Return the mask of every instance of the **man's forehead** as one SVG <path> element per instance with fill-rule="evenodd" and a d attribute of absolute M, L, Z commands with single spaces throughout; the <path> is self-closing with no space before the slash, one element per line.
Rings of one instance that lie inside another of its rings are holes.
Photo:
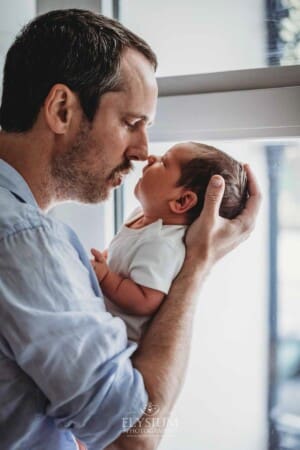
<path fill-rule="evenodd" d="M 120 77 L 122 88 L 124 91 L 128 90 L 145 89 L 149 90 L 153 94 L 157 96 L 158 89 L 154 69 L 151 63 L 143 54 L 136 50 L 130 49 L 125 49 L 121 57 L 120 66 Z"/>
<path fill-rule="evenodd" d="M 154 68 L 151 62 L 146 57 L 144 54 L 136 49 L 126 47 L 123 51 L 121 55 L 120 62 L 120 68 L 121 72 L 128 74 L 128 72 L 132 73 L 133 72 L 139 73 L 145 68 L 150 71 L 151 74 L 155 74 Z"/>

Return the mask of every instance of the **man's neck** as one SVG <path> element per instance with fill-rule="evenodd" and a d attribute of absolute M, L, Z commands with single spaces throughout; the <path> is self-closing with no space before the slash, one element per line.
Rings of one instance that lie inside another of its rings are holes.
<path fill-rule="evenodd" d="M 54 194 L 55 190 L 51 181 L 50 166 L 46 149 L 43 146 L 43 141 L 38 148 L 34 144 L 33 140 L 29 133 L 8 133 L 0 131 L 0 158 L 12 166 L 24 179 L 28 185 L 37 203 L 42 210 L 47 210 L 54 204 Z"/>

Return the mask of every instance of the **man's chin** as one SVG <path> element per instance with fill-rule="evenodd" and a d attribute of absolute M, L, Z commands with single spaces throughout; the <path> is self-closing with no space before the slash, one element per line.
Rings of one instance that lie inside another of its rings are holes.
<path fill-rule="evenodd" d="M 90 204 L 97 204 L 106 201 L 110 198 L 113 191 L 118 185 L 110 183 L 109 183 L 100 191 L 102 192 L 97 192 L 95 191 L 91 193 L 91 192 L 81 196 L 81 198 L 78 198 L 74 201 L 77 201 L 81 203 Z"/>
<path fill-rule="evenodd" d="M 73 198 L 73 201 L 85 204 L 97 204 L 106 201 L 110 196 L 110 194 L 112 190 L 112 188 L 106 187 L 100 192 L 95 190 L 92 192 L 88 192 L 80 194 L 82 195 L 77 195 L 76 198 Z"/>
<path fill-rule="evenodd" d="M 121 185 L 123 180 L 124 174 L 119 174 L 108 180 L 107 181 L 100 191 L 96 188 L 91 191 L 83 193 L 83 194 L 77 197 L 80 197 L 72 200 L 82 203 L 91 204 L 95 204 L 103 202 L 109 199 L 114 189 L 115 189 Z"/>

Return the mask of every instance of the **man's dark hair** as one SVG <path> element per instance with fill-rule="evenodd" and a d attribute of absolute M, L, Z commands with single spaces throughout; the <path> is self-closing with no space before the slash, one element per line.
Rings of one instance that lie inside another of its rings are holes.
<path fill-rule="evenodd" d="M 119 90 L 121 85 L 120 72 L 120 59 L 122 52 L 126 47 L 135 49 L 140 52 L 146 57 L 156 70 L 157 64 L 156 56 L 147 43 L 115 20 L 84 10 L 71 9 L 52 11 L 36 18 L 23 28 L 8 51 L 5 64 L 4 72 L 2 102 L 0 110 L 0 124 L 5 131 L 12 132 L 23 132 L 31 129 L 43 104 L 52 86 L 58 82 L 67 85 L 73 92 L 77 93 L 83 110 L 88 120 L 92 121 L 99 105 L 101 95 L 109 91 Z"/>
<path fill-rule="evenodd" d="M 182 186 L 195 192 L 198 198 L 197 204 L 191 209 L 187 213 L 189 223 L 192 223 L 199 215 L 204 205 L 205 193 L 209 181 L 212 176 L 217 174 L 222 176 L 225 181 L 225 190 L 219 213 L 222 217 L 230 219 L 234 218 L 241 212 L 245 205 L 248 196 L 247 185 L 247 178 L 245 170 L 242 164 L 234 159 L 224 152 L 211 146 L 200 143 L 193 142 L 195 149 L 200 154 L 187 163 L 181 163 L 181 175 L 176 186 Z"/>

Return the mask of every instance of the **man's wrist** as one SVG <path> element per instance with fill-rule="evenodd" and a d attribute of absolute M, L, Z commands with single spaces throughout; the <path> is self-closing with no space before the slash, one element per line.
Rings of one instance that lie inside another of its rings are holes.
<path fill-rule="evenodd" d="M 210 272 L 214 264 L 214 263 L 211 259 L 208 254 L 202 254 L 200 257 L 199 254 L 195 253 L 191 250 L 187 250 L 186 253 L 184 262 L 183 266 L 185 266 L 191 273 L 191 275 L 198 276 L 196 275 L 202 274 L 206 275 Z"/>

